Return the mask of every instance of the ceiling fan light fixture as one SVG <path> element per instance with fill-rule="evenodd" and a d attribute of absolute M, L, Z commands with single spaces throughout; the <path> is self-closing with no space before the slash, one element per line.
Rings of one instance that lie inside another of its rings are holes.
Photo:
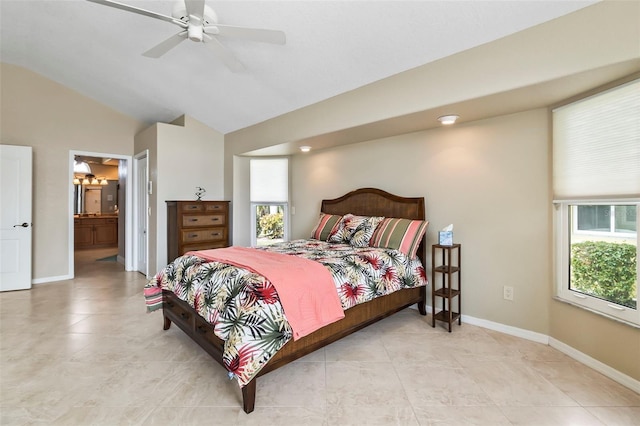
<path fill-rule="evenodd" d="M 453 115 L 445 115 L 438 117 L 438 120 L 441 124 L 446 125 L 451 125 L 455 123 L 459 117 L 459 115 L 455 115 L 451 114 Z"/>
<path fill-rule="evenodd" d="M 195 42 L 203 42 L 203 26 L 199 24 L 199 18 L 192 16 L 190 16 L 190 22 L 194 22 L 194 24 L 189 23 L 188 30 L 188 38 Z"/>

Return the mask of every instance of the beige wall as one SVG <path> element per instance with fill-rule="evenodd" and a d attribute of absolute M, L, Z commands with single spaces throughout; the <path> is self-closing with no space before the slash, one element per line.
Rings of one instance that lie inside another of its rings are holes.
<path fill-rule="evenodd" d="M 66 277 L 73 273 L 69 269 L 69 199 L 72 189 L 70 182 L 69 159 L 70 151 L 82 151 L 128 155 L 132 155 L 133 137 L 144 125 L 140 122 L 117 112 L 78 93 L 21 67 L 2 63 L 0 67 L 1 100 L 0 105 L 0 143 L 33 147 L 33 280 L 47 280 Z"/>
<path fill-rule="evenodd" d="M 549 335 L 555 339 L 603 363 L 628 376 L 640 381 L 640 329 L 629 326 L 557 300 L 550 300 L 550 330 Z"/>
<path fill-rule="evenodd" d="M 546 334 L 548 330 L 549 272 L 550 268 L 548 252 L 549 234 L 547 112 L 542 109 L 445 128 L 355 144 L 327 151 L 294 156 L 292 179 L 293 203 L 297 210 L 292 222 L 293 238 L 307 237 L 318 215 L 321 198 L 334 198 L 359 187 L 375 187 L 404 196 L 425 196 L 428 225 L 427 240 L 429 245 L 436 242 L 438 230 L 452 222 L 456 242 L 462 243 L 463 314 Z M 507 301 L 502 298 L 504 285 L 514 286 L 514 301 Z"/>
<path fill-rule="evenodd" d="M 154 189 L 149 201 L 151 214 L 149 218 L 149 270 L 152 275 L 167 264 L 167 230 L 166 200 L 196 200 L 195 191 L 198 186 L 205 188 L 207 192 L 201 199 L 206 200 L 223 200 L 224 152 L 224 135 L 187 116 L 182 116 L 171 124 L 158 123 L 135 136 L 135 149 L 136 153 L 149 149 L 149 174 Z"/>

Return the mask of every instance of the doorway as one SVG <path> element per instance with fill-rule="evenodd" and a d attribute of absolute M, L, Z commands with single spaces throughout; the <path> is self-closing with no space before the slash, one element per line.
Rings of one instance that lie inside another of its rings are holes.
<path fill-rule="evenodd" d="M 148 235 L 149 195 L 151 192 L 148 168 L 148 150 L 135 155 L 133 165 L 135 181 L 133 185 L 134 189 L 134 196 L 133 209 L 134 213 L 133 238 L 133 246 L 134 268 L 137 271 L 145 275 L 145 277 L 150 278 L 148 268 Z"/>
<path fill-rule="evenodd" d="M 82 250 L 83 254 L 82 259 L 103 253 L 109 252 L 109 256 L 95 260 L 108 260 L 123 264 L 126 271 L 132 270 L 131 245 L 131 214 L 130 209 L 132 194 L 130 183 L 131 157 L 115 154 L 78 151 L 70 151 L 69 162 L 69 180 L 71 187 L 69 203 L 69 273 L 73 278 L 77 271 L 75 263 L 76 250 Z"/>

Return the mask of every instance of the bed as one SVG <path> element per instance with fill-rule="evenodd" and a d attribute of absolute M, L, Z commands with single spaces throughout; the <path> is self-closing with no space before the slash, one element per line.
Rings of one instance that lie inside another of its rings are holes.
<path fill-rule="evenodd" d="M 290 339 L 265 361 L 257 372 L 253 372 L 250 380 L 242 384 L 243 409 L 247 413 L 254 411 L 256 395 L 256 381 L 261 376 L 399 311 L 416 303 L 420 315 L 426 315 L 426 275 L 423 267 L 425 259 L 424 229 L 417 240 L 414 244 L 412 266 L 419 259 L 417 270 L 423 278 L 422 285 L 398 289 L 390 293 L 356 305 L 344 310 L 344 318 L 329 324 L 298 339 Z M 357 215 L 367 217 L 377 217 L 409 219 L 416 223 L 422 221 L 426 230 L 425 205 L 423 197 L 400 197 L 375 188 L 362 188 L 335 199 L 322 200 L 321 211 L 326 215 Z M 164 329 L 168 330 L 173 322 L 205 350 L 215 360 L 230 371 L 228 355 L 225 363 L 225 341 L 218 337 L 215 326 L 203 316 L 201 310 L 193 309 L 194 302 L 188 303 L 180 297 L 172 291 L 162 287 L 161 305 L 164 319 Z M 174 279 L 175 269 L 169 276 Z M 167 268 L 177 268 L 171 264 Z"/>

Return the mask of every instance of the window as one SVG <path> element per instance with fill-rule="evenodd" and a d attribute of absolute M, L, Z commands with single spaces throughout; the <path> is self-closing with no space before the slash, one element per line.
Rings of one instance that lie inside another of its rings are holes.
<path fill-rule="evenodd" d="M 636 209 L 636 205 L 578 205 L 574 212 L 573 218 L 575 225 L 574 230 L 577 234 L 608 235 L 628 236 L 637 232 Z"/>
<path fill-rule="evenodd" d="M 556 210 L 555 225 L 556 245 L 557 297 L 571 303 L 640 326 L 640 310 L 638 306 L 638 258 L 638 224 L 640 216 L 640 80 L 635 80 L 553 110 L 553 185 Z"/>
<path fill-rule="evenodd" d="M 251 246 L 262 246 L 288 240 L 288 158 L 270 158 L 266 159 L 250 159 L 250 187 L 252 235 Z"/>

